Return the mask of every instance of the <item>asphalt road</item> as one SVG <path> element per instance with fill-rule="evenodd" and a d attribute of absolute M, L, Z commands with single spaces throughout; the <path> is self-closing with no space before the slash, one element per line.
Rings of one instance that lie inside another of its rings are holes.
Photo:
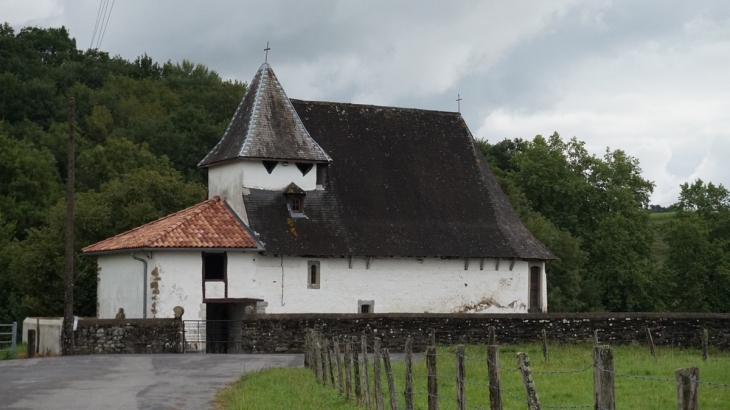
<path fill-rule="evenodd" d="M 0 361 L 0 409 L 61 409 L 65 410 L 132 409 L 166 410 L 171 409 L 209 409 L 216 391 L 235 380 L 243 373 L 270 367 L 288 366 L 293 367 L 302 366 L 304 356 L 291 354 L 263 355 L 218 355 L 170 354 L 166 355 L 95 355 Z"/>

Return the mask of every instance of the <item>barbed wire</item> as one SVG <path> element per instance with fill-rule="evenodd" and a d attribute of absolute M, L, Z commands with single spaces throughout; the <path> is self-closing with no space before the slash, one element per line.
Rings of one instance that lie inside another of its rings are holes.
<path fill-rule="evenodd" d="M 599 365 L 595 365 L 595 367 L 604 372 L 613 374 L 617 376 L 630 378 L 639 379 L 649 380 L 661 382 L 669 382 L 676 383 L 676 379 L 671 379 L 655 377 L 647 376 L 634 375 L 625 373 L 621 373 L 603 368 Z"/>
<path fill-rule="evenodd" d="M 470 382 L 464 381 L 464 385 L 474 385 L 488 388 L 492 390 L 497 390 L 506 394 L 516 400 L 524 404 L 528 404 L 528 401 L 507 390 L 503 388 L 499 388 L 488 383 Z M 564 406 L 550 405 L 546 405 L 541 403 L 541 407 L 545 408 L 566 409 L 591 408 L 595 407 L 592 405 L 570 405 Z"/>
<path fill-rule="evenodd" d="M 621 377 L 667 383 L 677 383 L 676 379 L 624 373 L 606 369 L 596 364 L 590 364 L 582 368 L 565 370 L 559 370 L 531 371 L 535 375 L 574 374 L 585 372 L 592 368 Z M 492 390 L 498 390 L 506 396 L 523 404 L 527 404 L 527 400 L 510 391 L 485 383 L 461 381 L 450 375 L 440 374 L 410 373 L 411 378 L 431 378 L 442 379 L 475 386 L 486 387 Z M 455 348 L 443 348 L 438 349 L 449 353 L 435 353 L 431 355 L 437 357 L 460 358 L 466 361 L 486 362 L 499 369 L 511 372 L 521 372 L 520 368 L 515 368 L 496 364 L 487 357 L 477 357 L 460 354 Z M 362 354 L 361 344 L 346 336 L 332 337 L 347 344 L 352 343 L 355 348 L 350 351 L 353 356 L 363 357 L 370 354 L 382 359 L 386 357 L 383 353 L 383 347 L 376 349 L 374 345 L 365 343 L 366 354 Z M 381 377 L 373 377 L 375 386 L 383 392 L 383 385 L 382 374 L 387 378 L 408 378 L 408 372 L 398 373 L 392 371 L 388 372 L 381 368 Z M 594 408 L 594 405 L 551 405 L 541 404 L 541 408 L 552 409 L 575 409 Z M 454 397 L 437 395 L 422 391 L 410 391 L 410 396 L 423 396 L 434 397 L 440 400 L 458 400 Z M 692 382 L 704 385 L 725 388 L 730 388 L 730 384 L 699 380 L 691 377 Z M 370 389 L 366 392 L 364 388 L 365 375 L 364 373 L 354 376 L 363 382 L 362 395 L 375 398 L 376 395 L 374 389 Z M 393 390 L 396 400 L 402 400 L 408 394 L 404 391 Z M 467 407 L 478 410 L 488 410 L 488 409 L 465 401 Z M 427 356 L 428 354 L 417 353 L 413 356 Z M 363 358 L 359 362 L 361 366 L 365 365 Z M 384 390 L 390 395 L 389 386 Z M 597 406 L 598 410 L 608 410 Z M 337 356 L 338 365 L 341 356 Z M 340 355 L 346 355 L 343 351 Z"/>
<path fill-rule="evenodd" d="M 566 374 L 581 373 L 586 371 L 589 369 L 593 368 L 593 364 L 591 364 L 581 369 L 567 370 L 545 371 L 532 371 L 533 374 L 543 375 L 550 374 Z"/>
<path fill-rule="evenodd" d="M 711 386 L 720 387 L 730 388 L 730 384 L 729 384 L 714 382 L 703 381 L 690 377 L 690 380 L 699 384 Z"/>

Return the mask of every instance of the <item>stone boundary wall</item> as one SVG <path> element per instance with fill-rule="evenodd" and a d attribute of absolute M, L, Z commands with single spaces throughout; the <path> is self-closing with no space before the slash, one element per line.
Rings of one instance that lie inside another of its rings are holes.
<path fill-rule="evenodd" d="M 650 327 L 655 344 L 659 346 L 697 347 L 701 345 L 700 334 L 703 327 L 709 331 L 709 346 L 724 350 L 730 350 L 730 314 L 636 313 L 550 313 L 546 314 L 374 314 L 370 315 L 352 314 L 268 314 L 247 316 L 242 324 L 242 350 L 247 353 L 303 353 L 305 329 L 314 328 L 326 337 L 364 334 L 381 337 L 383 346 L 395 351 L 402 351 L 407 336 L 413 336 L 413 350 L 424 350 L 427 346 L 431 328 L 436 331 L 437 344 L 450 345 L 461 343 L 468 344 L 486 344 L 489 326 L 495 326 L 498 344 L 529 343 L 539 341 L 544 328 L 551 343 L 592 343 L 594 329 L 598 331 L 599 341 L 609 345 L 646 344 L 645 328 Z"/>
<path fill-rule="evenodd" d="M 79 318 L 77 329 L 74 333 L 74 346 L 72 350 L 72 355 L 97 354 L 109 354 L 130 353 L 139 354 L 162 353 L 181 353 L 181 331 L 182 321 L 174 319 L 89 319 Z"/>

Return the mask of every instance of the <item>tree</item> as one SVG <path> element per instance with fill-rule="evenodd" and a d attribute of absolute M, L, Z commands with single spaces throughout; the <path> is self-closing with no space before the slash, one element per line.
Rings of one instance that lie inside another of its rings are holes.
<path fill-rule="evenodd" d="M 705 184 L 701 179 L 697 179 L 693 184 L 684 183 L 679 186 L 681 190 L 679 200 L 676 206 L 679 212 L 696 212 L 704 216 L 709 216 L 716 213 L 724 213 L 730 211 L 730 193 L 722 184 L 715 186 L 712 182 Z"/>
<path fill-rule="evenodd" d="M 665 240 L 669 246 L 669 254 L 665 266 L 668 283 L 672 284 L 670 306 L 673 310 L 688 311 L 730 312 L 730 301 L 727 297 L 730 293 L 730 225 L 730 210 L 728 206 L 728 192 L 722 185 L 716 186 L 711 183 L 705 184 L 699 179 L 691 184 L 685 183 L 681 185 L 680 200 L 677 205 L 678 209 L 678 217 L 667 224 L 664 229 Z"/>
<path fill-rule="evenodd" d="M 481 146 L 501 184 L 526 226 L 553 251 L 558 259 L 548 267 L 548 286 L 552 310 L 593 310 L 602 308 L 612 310 L 653 310 L 661 306 L 653 281 L 660 275 L 655 267 L 650 248 L 653 232 L 648 219 L 648 199 L 654 185 L 642 177 L 638 161 L 619 150 L 607 150 L 602 158 L 589 154 L 584 143 L 574 138 L 566 142 L 556 133 L 546 139 L 538 135 L 532 141 L 518 140 L 506 140 L 493 145 L 482 142 Z"/>
<path fill-rule="evenodd" d="M 26 230 L 41 224 L 48 210 L 61 196 L 62 189 L 59 176 L 52 155 L 46 150 L 38 150 L 28 144 L 0 134 L 0 213 L 5 215 L 6 220 L 14 222 L 15 228 L 15 233 L 18 238 L 24 237 Z"/>

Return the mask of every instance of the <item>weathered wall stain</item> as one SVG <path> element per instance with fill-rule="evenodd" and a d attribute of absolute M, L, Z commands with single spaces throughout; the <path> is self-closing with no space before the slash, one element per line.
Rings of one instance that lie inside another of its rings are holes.
<path fill-rule="evenodd" d="M 151 299 L 152 303 L 151 304 L 151 309 L 150 311 L 155 319 L 158 312 L 157 308 L 157 304 L 159 297 L 160 292 L 159 287 L 159 282 L 161 279 L 158 266 L 151 271 L 152 280 L 150 283 L 151 292 L 152 294 Z"/>

